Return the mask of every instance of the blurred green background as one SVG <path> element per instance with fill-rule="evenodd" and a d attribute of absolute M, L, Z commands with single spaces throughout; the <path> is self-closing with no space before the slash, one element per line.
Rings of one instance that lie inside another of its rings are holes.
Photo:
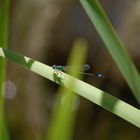
<path fill-rule="evenodd" d="M 85 38 L 88 42 L 89 45 L 86 63 L 91 65 L 90 73 L 98 72 L 104 72 L 106 76 L 102 79 L 97 79 L 90 76 L 85 76 L 84 81 L 101 89 L 109 93 L 138 108 L 140 108 L 114 62 L 94 28 L 79 2 L 75 0 L 28 0 L 12 0 L 10 6 L 9 49 L 18 52 L 49 65 L 66 65 L 74 40 L 80 37 Z M 58 87 L 56 84 L 20 67 L 14 63 L 8 62 L 7 69 L 7 91 L 5 99 L 6 104 L 5 107 L 5 115 L 11 140 L 35 140 L 37 137 L 43 139 L 47 132 L 51 119 L 52 113 L 56 99 Z M 140 130 L 134 126 L 96 105 L 85 99 L 80 97 L 77 109 L 77 114 L 73 134 L 73 140 L 140 140 Z M 112 0 L 101 0 L 101 4 L 116 30 L 125 45 L 127 50 L 131 56 L 138 70 L 140 70 L 140 41 L 139 37 L 140 33 L 140 1 L 136 0 L 132 1 L 128 0 L 120 1 L 122 0 L 117 0 L 116 3 Z"/>

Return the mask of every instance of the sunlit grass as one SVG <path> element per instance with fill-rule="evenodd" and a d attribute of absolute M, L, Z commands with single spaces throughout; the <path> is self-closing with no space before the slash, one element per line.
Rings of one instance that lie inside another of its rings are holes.
<path fill-rule="evenodd" d="M 77 94 L 102 107 L 120 117 L 124 119 L 134 125 L 140 128 L 140 110 L 136 108 L 109 94 L 99 89 L 84 82 L 69 75 L 62 72 L 57 74 L 57 77 L 55 77 L 54 69 L 53 68 L 49 66 L 34 60 L 30 58 L 5 49 L 0 48 L 0 56 L 1 56 L 10 60 L 38 74 L 48 79 L 66 87 L 66 88 L 71 89 L 71 88 L 69 85 L 69 80 L 72 79 L 75 81 L 75 88 L 73 89 L 72 90 L 77 93 Z"/>

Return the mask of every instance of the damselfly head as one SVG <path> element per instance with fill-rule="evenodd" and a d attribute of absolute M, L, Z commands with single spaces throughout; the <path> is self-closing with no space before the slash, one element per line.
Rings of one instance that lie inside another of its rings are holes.
<path fill-rule="evenodd" d="M 88 64 L 84 64 L 83 66 L 82 64 L 83 70 L 83 71 L 90 70 L 90 65 Z"/>

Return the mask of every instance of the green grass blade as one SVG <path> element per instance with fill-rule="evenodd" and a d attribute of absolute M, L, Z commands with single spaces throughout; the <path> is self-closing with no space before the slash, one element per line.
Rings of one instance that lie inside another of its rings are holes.
<path fill-rule="evenodd" d="M 69 85 L 68 85 L 71 89 L 66 88 L 61 86 L 59 92 L 57 100 L 58 100 L 53 115 L 52 119 L 51 126 L 47 134 L 48 135 L 46 139 L 49 140 L 71 140 L 72 138 L 72 136 L 74 121 L 76 113 L 76 102 L 78 97 L 76 95 L 73 91 L 72 89 L 74 89 L 75 83 L 74 79 L 69 79 Z M 78 66 L 76 67 L 74 67 L 73 71 L 72 71 L 68 74 L 73 75 L 76 77 L 81 77 L 81 74 L 79 73 L 80 69 L 80 67 L 78 67 L 79 66 L 84 63 L 85 53 L 87 51 L 85 51 L 87 44 L 84 40 L 79 39 L 77 40 L 76 41 L 74 47 L 72 50 L 68 64 L 69 65 L 71 65 Z"/>
<path fill-rule="evenodd" d="M 4 0 L 1 2 L 0 9 L 0 47 L 1 47 L 5 48 L 8 44 L 8 31 L 9 15 L 9 0 Z M 5 62 L 6 61 L 0 58 L 0 140 L 5 140 L 8 134 L 4 126 L 5 125 L 4 122 L 4 99 L 2 95 L 3 95 L 2 85 L 5 79 L 6 66 Z"/>
<path fill-rule="evenodd" d="M 9 18 L 9 0 L 4 0 L 1 2 L 0 9 L 0 46 L 4 48 L 8 45 L 8 32 Z"/>
<path fill-rule="evenodd" d="M 133 93 L 138 102 L 140 103 L 140 76 L 136 68 L 126 51 L 123 45 L 119 39 L 111 24 L 107 18 L 102 8 L 97 0 L 80 0 L 81 3 L 89 17 L 96 29 L 106 46 L 111 55 L 116 63 L 125 79 Z"/>
<path fill-rule="evenodd" d="M 134 125 L 140 128 L 140 110 L 126 103 L 119 99 L 104 92 L 99 89 L 84 82 L 66 74 L 62 72 L 61 75 L 59 72 L 56 78 L 54 74 L 54 70 L 51 67 L 39 62 L 32 59 L 8 50 L 0 48 L 0 56 L 4 58 L 6 58 L 18 64 L 19 64 L 25 68 L 30 69 L 30 71 L 32 71 L 46 78 L 59 84 L 61 84 L 66 87 L 69 88 L 69 79 L 74 78 L 75 84 L 75 89 L 73 89 L 74 92 L 96 104 L 102 107 L 120 117 L 124 119 Z M 64 77 L 66 78 L 61 78 Z"/>

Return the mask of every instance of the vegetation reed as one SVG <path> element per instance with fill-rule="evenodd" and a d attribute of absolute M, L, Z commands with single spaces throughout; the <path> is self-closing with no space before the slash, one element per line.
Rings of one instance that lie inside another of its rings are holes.
<path fill-rule="evenodd" d="M 46 136 L 49 140 L 54 140 L 59 139 L 63 140 L 67 139 L 71 139 L 72 130 L 75 116 L 75 112 L 72 108 L 77 96 L 73 93 L 75 93 L 96 104 L 102 107 L 120 117 L 124 119 L 134 125 L 140 128 L 140 110 L 103 91 L 80 80 L 74 77 L 79 77 L 78 74 L 80 67 L 77 66 L 76 73 L 71 73 L 67 74 L 59 71 L 56 72 L 53 68 L 30 58 L 8 50 L 6 47 L 8 44 L 7 40 L 8 36 L 8 25 L 9 19 L 8 21 L 9 2 L 8 0 L 4 0 L 1 5 L 0 10 L 0 30 L 1 28 L 0 37 L 0 56 L 6 59 L 0 58 L 0 140 L 8 140 L 8 135 L 7 130 L 4 123 L 5 122 L 4 117 L 4 102 L 2 86 L 5 78 L 5 65 L 4 60 L 8 59 L 18 64 L 19 64 L 25 68 L 42 76 L 61 85 L 59 92 L 59 96 L 58 97 L 56 106 L 55 111 L 52 116 L 52 122 L 50 127 L 49 132 Z M 94 0 L 80 0 L 81 3 L 99 34 L 106 46 L 112 57 L 116 63 L 138 102 L 140 103 L 140 87 L 139 85 L 140 81 L 140 77 L 135 66 L 132 61 L 118 37 L 98 1 Z M 75 48 L 72 52 L 72 56 L 70 56 L 70 60 L 67 64 L 81 65 L 85 60 L 86 52 L 83 48 L 87 45 L 85 41 L 78 40 Z M 78 53 L 81 49 L 81 55 L 77 55 Z"/>

